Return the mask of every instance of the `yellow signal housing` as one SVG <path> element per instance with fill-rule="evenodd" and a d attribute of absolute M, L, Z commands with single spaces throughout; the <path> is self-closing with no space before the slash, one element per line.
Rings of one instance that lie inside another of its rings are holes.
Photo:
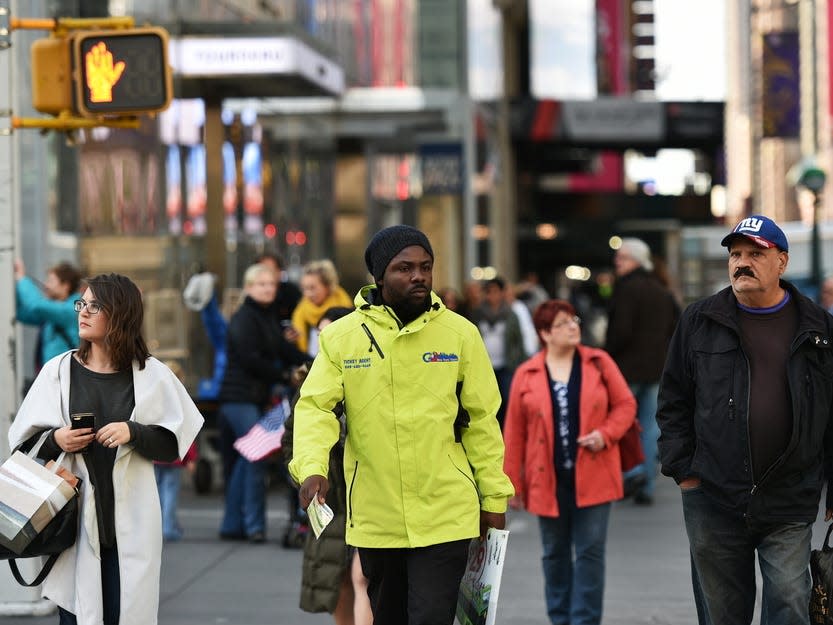
<path fill-rule="evenodd" d="M 32 104 L 35 109 L 41 112 L 56 115 L 65 111 L 71 111 L 73 107 L 72 73 L 71 68 L 70 43 L 68 39 L 55 37 L 35 40 L 30 49 Z"/>

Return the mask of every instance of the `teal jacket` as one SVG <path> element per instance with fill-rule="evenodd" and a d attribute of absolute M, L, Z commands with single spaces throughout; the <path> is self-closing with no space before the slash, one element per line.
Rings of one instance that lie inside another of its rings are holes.
<path fill-rule="evenodd" d="M 39 363 L 44 363 L 67 350 L 77 348 L 79 344 L 78 325 L 78 316 L 74 309 L 74 301 L 81 296 L 77 293 L 71 294 L 66 300 L 53 300 L 47 297 L 30 277 L 24 277 L 16 282 L 16 320 L 22 323 L 41 327 Z"/>
<path fill-rule="evenodd" d="M 388 307 L 372 304 L 377 286 L 369 284 L 355 297 L 356 311 L 326 327 L 320 337 L 320 351 L 302 387 L 295 411 L 294 456 L 288 468 L 299 484 L 312 475 L 327 476 L 329 451 L 339 438 L 339 423 L 332 411 L 343 400 L 347 420 L 344 465 L 347 488 L 347 543 L 358 547 L 381 548 L 420 547 L 478 536 L 480 511 L 503 513 L 514 490 L 503 470 L 504 446 L 496 415 L 501 400 L 492 367 L 477 328 L 464 318 L 447 309 L 433 292 L 431 309 L 404 327 Z M 462 430 L 461 443 L 455 442 L 454 424 L 460 403 L 469 412 L 470 424 Z M 456 383 L 460 382 L 459 403 Z"/>

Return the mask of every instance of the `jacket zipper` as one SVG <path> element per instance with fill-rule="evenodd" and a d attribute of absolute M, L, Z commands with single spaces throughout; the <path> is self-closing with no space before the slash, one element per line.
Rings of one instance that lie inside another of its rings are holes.
<path fill-rule="evenodd" d="M 747 455 L 749 466 L 749 470 L 752 483 L 752 488 L 749 495 L 753 495 L 756 493 L 758 486 L 755 479 L 751 445 L 751 434 L 749 424 L 749 411 L 751 396 L 751 368 L 748 358 L 741 346 L 741 352 L 743 355 L 746 365 L 747 378 L 746 385 L 746 416 L 745 425 L 747 433 Z"/>
<path fill-rule="evenodd" d="M 353 528 L 353 512 L 352 499 L 354 484 L 356 478 L 358 467 L 358 462 L 356 459 L 354 467 L 354 473 L 351 480 L 348 499 L 349 505 L 349 517 L 350 527 Z"/>
<path fill-rule="evenodd" d="M 370 346 L 367 352 L 372 352 L 375 347 L 381 359 L 385 358 L 384 354 L 374 336 L 368 327 L 365 323 L 361 323 L 361 326 L 365 333 L 368 337 L 370 341 Z"/>

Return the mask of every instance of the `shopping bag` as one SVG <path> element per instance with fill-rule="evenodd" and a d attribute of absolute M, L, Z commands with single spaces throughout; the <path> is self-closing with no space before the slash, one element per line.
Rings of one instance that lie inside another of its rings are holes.
<path fill-rule="evenodd" d="M 78 532 L 80 480 L 60 464 L 65 454 L 61 454 L 57 461 L 49 461 L 44 468 L 34 458 L 41 444 L 37 444 L 27 456 L 17 452 L 0 467 L 0 533 L 6 540 L 0 542 L 0 559 L 6 559 L 16 581 L 21 585 L 29 587 L 39 586 L 49 573 L 61 553 L 75 543 Z M 33 581 L 27 582 L 22 576 L 17 566 L 16 558 L 26 558 L 48 556 L 40 571 Z M 66 495 L 70 498 L 53 514 L 55 508 Z M 43 489 L 40 501 L 32 492 L 38 492 L 38 488 Z M 54 488 L 44 501 L 43 495 L 50 486 Z M 36 531 L 46 517 L 51 517 L 41 529 Z"/>
<path fill-rule="evenodd" d="M 833 548 L 829 544 L 833 523 L 828 530 L 821 550 L 811 550 L 810 565 L 812 580 L 811 598 L 809 607 L 810 615 L 810 622 L 814 625 L 833 625 L 833 612 L 831 612 L 831 600 L 833 600 Z"/>
<path fill-rule="evenodd" d="M 494 625 L 509 531 L 489 528 L 485 540 L 473 539 L 470 544 L 467 567 L 462 579 L 459 591 L 455 623 L 462 625 Z"/>
<path fill-rule="evenodd" d="M 0 467 L 0 545 L 18 555 L 22 555 L 29 545 L 73 498 L 77 496 L 77 490 L 65 479 L 56 473 L 61 463 L 53 464 L 54 472 L 20 451 L 16 451 Z"/>

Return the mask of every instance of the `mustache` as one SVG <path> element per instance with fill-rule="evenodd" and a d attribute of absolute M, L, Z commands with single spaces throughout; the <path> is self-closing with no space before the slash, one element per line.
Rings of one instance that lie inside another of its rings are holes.
<path fill-rule="evenodd" d="M 733 278 L 737 278 L 744 275 L 755 279 L 755 276 L 751 269 L 747 267 L 739 267 L 734 273 Z"/>

